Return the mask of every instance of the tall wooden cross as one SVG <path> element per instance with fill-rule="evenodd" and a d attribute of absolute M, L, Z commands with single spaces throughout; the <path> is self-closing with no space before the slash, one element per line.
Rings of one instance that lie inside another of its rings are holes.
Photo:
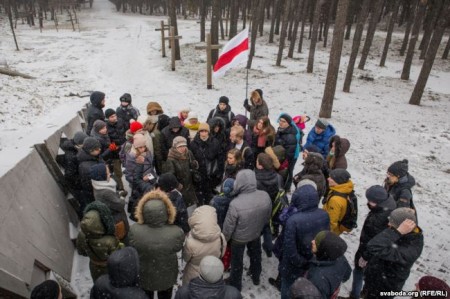
<path fill-rule="evenodd" d="M 195 49 L 197 50 L 201 50 L 206 49 L 207 59 L 206 68 L 207 66 L 207 89 L 212 89 L 212 56 L 211 54 L 212 50 L 216 50 L 221 48 L 223 46 L 219 44 L 217 45 L 212 45 L 211 42 L 211 34 L 207 32 L 206 39 L 206 46 L 196 46 Z"/>
<path fill-rule="evenodd" d="M 176 27 L 172 26 L 170 28 L 170 33 L 169 37 L 165 37 L 165 40 L 169 40 L 170 41 L 171 49 L 171 67 L 172 71 L 175 71 L 176 50 L 175 45 L 175 40 L 181 39 L 183 37 L 181 36 L 175 36 L 175 28 Z"/>
<path fill-rule="evenodd" d="M 157 31 L 161 31 L 161 41 L 162 49 L 162 57 L 166 57 L 165 44 L 165 39 L 166 41 L 165 34 L 165 30 L 170 30 L 170 25 L 165 25 L 163 19 L 161 22 L 161 28 L 158 28 L 154 30 Z"/>

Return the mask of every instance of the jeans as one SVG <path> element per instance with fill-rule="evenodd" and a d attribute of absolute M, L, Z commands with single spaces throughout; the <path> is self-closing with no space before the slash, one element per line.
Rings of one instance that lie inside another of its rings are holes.
<path fill-rule="evenodd" d="M 240 291 L 241 291 L 242 287 L 243 261 L 245 247 L 247 247 L 250 259 L 250 266 L 249 271 L 253 279 L 259 279 L 262 270 L 261 263 L 261 245 L 260 236 L 258 238 L 245 244 L 246 243 L 239 243 L 231 241 L 231 265 L 229 283 Z"/>
<path fill-rule="evenodd" d="M 364 272 L 364 270 L 357 265 L 355 265 L 355 267 L 353 271 L 353 278 L 352 285 L 351 296 L 354 298 L 360 298 L 361 291 L 363 286 Z"/>
<path fill-rule="evenodd" d="M 282 277 L 281 280 L 281 299 L 289 299 L 290 297 L 290 296 L 289 292 L 290 288 L 295 281 L 295 279 L 291 276 L 293 275 L 289 275 L 286 277 Z"/>

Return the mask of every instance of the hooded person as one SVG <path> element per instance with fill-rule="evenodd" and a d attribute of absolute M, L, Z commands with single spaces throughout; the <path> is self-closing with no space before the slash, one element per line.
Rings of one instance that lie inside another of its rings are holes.
<path fill-rule="evenodd" d="M 112 163 L 113 156 L 114 156 L 113 152 L 110 148 L 111 142 L 110 138 L 108 134 L 107 125 L 105 121 L 101 120 L 96 120 L 93 125 L 93 127 L 91 131 L 91 137 L 93 137 L 98 140 L 101 146 L 101 151 L 100 156 L 103 160 L 108 162 L 108 164 Z"/>
<path fill-rule="evenodd" d="M 366 298 L 379 298 L 380 292 L 397 292 L 402 290 L 405 283 L 415 262 L 420 256 L 422 252 L 424 244 L 424 237 L 422 231 L 416 224 L 417 220 L 416 215 L 414 210 L 409 208 L 397 208 L 390 213 L 389 220 L 389 228 L 385 229 L 370 240 L 366 247 L 366 251 L 370 257 L 364 272 L 364 288 L 363 292 L 367 294 Z M 388 296 L 385 298 L 393 298 L 393 296 Z"/>
<path fill-rule="evenodd" d="M 81 255 L 89 257 L 90 261 L 89 266 L 92 279 L 94 283 L 102 275 L 107 273 L 107 260 L 111 253 L 120 248 L 118 240 L 115 235 L 115 229 L 114 220 L 108 207 L 104 204 L 98 201 L 96 201 L 89 204 L 84 211 L 84 215 L 80 223 L 81 231 L 78 235 L 76 242 L 77 251 Z"/>
<path fill-rule="evenodd" d="M 189 130 L 181 125 L 181 123 L 178 117 L 171 117 L 168 125 L 161 132 L 162 136 L 161 137 L 161 147 L 162 153 L 164 160 L 167 160 L 167 157 L 169 150 L 172 146 L 173 141 L 177 136 L 184 137 L 187 141 L 187 146 L 189 146 Z"/>
<path fill-rule="evenodd" d="M 297 187 L 299 182 L 306 179 L 312 180 L 316 183 L 317 189 L 319 195 L 319 199 L 323 197 L 326 191 L 326 185 L 327 187 L 325 176 L 323 172 L 324 160 L 321 154 L 314 152 L 309 152 L 304 159 L 303 168 L 300 172 L 295 175 L 293 180 L 296 187 Z"/>
<path fill-rule="evenodd" d="M 211 199 L 210 204 L 212 206 L 216 209 L 217 219 L 218 224 L 221 229 L 223 229 L 223 224 L 231 201 L 235 195 L 233 192 L 235 179 L 231 178 L 226 178 L 222 184 L 222 192 L 216 195 Z"/>
<path fill-rule="evenodd" d="M 120 105 L 116 110 L 117 117 L 122 120 L 126 127 L 128 129 L 132 120 L 136 121 L 140 114 L 139 110 L 135 107 L 132 104 L 132 98 L 130 94 L 129 93 L 125 93 L 119 98 L 120 104 Z"/>
<path fill-rule="evenodd" d="M 299 277 L 293 284 L 290 289 L 290 299 L 322 299 L 322 295 L 312 283 L 307 279 L 303 277 Z"/>
<path fill-rule="evenodd" d="M 149 102 L 147 105 L 146 109 L 147 111 L 147 115 L 152 116 L 157 116 L 158 118 L 158 122 L 157 120 L 158 125 L 158 129 L 161 131 L 167 126 L 169 125 L 170 117 L 165 114 L 162 108 L 158 102 Z"/>
<path fill-rule="evenodd" d="M 103 120 L 105 119 L 105 115 L 103 111 L 103 109 L 105 106 L 105 93 L 98 91 L 94 91 L 90 96 L 90 104 L 87 111 L 87 124 L 86 133 L 91 136 L 91 131 L 93 127 L 94 122 L 97 120 Z"/>
<path fill-rule="evenodd" d="M 181 228 L 173 224 L 176 216 L 176 210 L 168 196 L 162 191 L 155 190 L 145 194 L 140 200 L 135 211 L 135 217 L 138 221 L 131 226 L 129 235 L 130 243 L 138 252 L 140 264 L 140 284 L 150 298 L 153 298 L 154 292 L 158 292 L 158 298 L 171 298 L 173 286 L 176 283 L 178 274 L 178 264 L 177 253 L 182 249 L 184 240 L 184 234 Z"/>
<path fill-rule="evenodd" d="M 179 110 L 178 115 L 177 115 L 180 120 L 182 126 L 184 126 L 185 121 L 188 119 L 188 116 L 191 110 L 191 109 L 187 107 L 184 107 Z"/>
<path fill-rule="evenodd" d="M 334 135 L 334 136 L 330 138 L 329 145 L 330 149 L 326 159 L 327 161 L 328 167 L 330 170 L 338 168 L 347 169 L 348 163 L 347 165 L 347 160 L 345 156 L 348 151 L 350 147 L 350 143 L 348 139 L 342 138 L 338 135 Z"/>
<path fill-rule="evenodd" d="M 351 268 L 347 260 L 344 255 L 347 249 L 347 245 L 345 241 L 333 232 L 329 231 L 322 231 L 317 234 L 312 242 L 312 250 L 315 255 L 315 259 L 312 260 L 306 278 L 313 283 L 322 295 L 322 298 L 331 298 L 338 295 L 340 284 L 347 281 L 351 275 Z"/>
<path fill-rule="evenodd" d="M 103 159 L 99 156 L 101 151 L 101 146 L 100 142 L 96 139 L 92 137 L 88 137 L 84 139 L 82 149 L 77 153 L 78 167 L 78 171 L 80 179 L 82 191 L 82 196 L 84 197 L 83 204 L 87 204 L 95 200 L 91 181 L 90 172 L 91 166 L 96 164 L 103 163 Z M 85 206 L 79 207 L 84 211 Z"/>
<path fill-rule="evenodd" d="M 188 221 L 191 229 L 186 238 L 182 253 L 183 259 L 186 263 L 183 273 L 182 281 L 183 285 L 187 284 L 194 278 L 200 275 L 200 263 L 205 256 L 213 256 L 219 258 L 223 257 L 227 244 L 224 236 L 217 222 L 217 217 L 215 209 L 208 205 L 204 205 L 195 209 Z"/>
<path fill-rule="evenodd" d="M 304 146 L 314 145 L 318 147 L 324 159 L 326 159 L 328 155 L 330 148 L 330 138 L 336 134 L 336 130 L 327 120 L 323 118 L 319 118 L 316 123 L 314 128 L 308 133 L 307 140 Z"/>
<path fill-rule="evenodd" d="M 131 298 L 136 299 L 149 299 L 145 292 L 139 287 L 139 257 L 135 248 L 131 247 L 126 247 L 112 253 L 107 262 L 108 273 L 98 278 L 91 290 L 90 295 L 90 299 L 105 299 L 110 298 L 123 299 L 127 299 Z"/>
<path fill-rule="evenodd" d="M 179 288 L 174 299 L 206 298 L 242 299 L 242 296 L 239 291 L 235 288 L 226 284 L 223 278 L 224 267 L 222 261 L 214 256 L 206 256 L 202 258 L 199 267 L 199 276 L 193 279 L 187 284 L 183 284 L 183 286 Z"/>
<path fill-rule="evenodd" d="M 229 104 L 229 98 L 225 96 L 221 96 L 219 99 L 219 102 L 215 109 L 212 109 L 209 114 L 207 118 L 207 122 L 209 122 L 212 118 L 217 117 L 219 117 L 223 120 L 225 124 L 225 128 L 228 129 L 231 127 L 231 122 L 234 118 L 235 116 L 233 112 L 231 111 L 231 107 Z"/>
<path fill-rule="evenodd" d="M 47 280 L 34 287 L 31 293 L 30 298 L 33 299 L 60 299 L 64 298 L 62 296 L 61 289 L 59 285 L 56 281 L 52 280 Z"/>
<path fill-rule="evenodd" d="M 248 121 L 248 125 L 251 131 L 255 125 L 256 125 L 257 121 L 260 117 L 267 116 L 269 115 L 269 111 L 268 106 L 266 102 L 263 97 L 263 92 L 261 89 L 257 89 L 253 91 L 252 91 L 250 95 L 250 104 L 248 99 L 245 99 L 243 105 L 245 109 L 249 112 L 250 112 L 250 116 Z"/>
<path fill-rule="evenodd" d="M 407 159 L 400 160 L 402 161 L 397 161 L 390 165 L 387 171 L 387 175 L 384 186 L 388 192 L 392 195 L 398 207 L 406 207 L 410 208 L 415 209 L 413 201 L 413 197 L 412 190 L 415 184 L 415 178 L 409 174 L 408 169 L 409 164 Z"/>

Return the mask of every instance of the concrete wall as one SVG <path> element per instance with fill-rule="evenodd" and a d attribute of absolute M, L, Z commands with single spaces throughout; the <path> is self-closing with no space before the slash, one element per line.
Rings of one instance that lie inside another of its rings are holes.
<path fill-rule="evenodd" d="M 36 272 L 45 273 L 50 270 L 56 273 L 66 280 L 70 282 L 75 247 L 69 235 L 69 221 L 76 227 L 78 223 L 75 212 L 67 200 L 67 194 L 58 178 L 62 173 L 55 161 L 59 148 L 60 139 L 63 132 L 67 137 L 72 138 L 75 132 L 81 130 L 82 121 L 77 115 L 67 124 L 52 135 L 42 144 L 34 149 L 12 169 L 0 178 L 0 295 L 2 289 L 24 297 L 28 298 L 32 287 L 45 277 Z"/>

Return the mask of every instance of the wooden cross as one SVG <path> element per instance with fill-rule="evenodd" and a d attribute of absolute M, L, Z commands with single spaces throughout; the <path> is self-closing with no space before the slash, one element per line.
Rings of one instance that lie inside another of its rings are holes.
<path fill-rule="evenodd" d="M 206 62 L 207 68 L 207 89 L 212 89 L 212 56 L 211 54 L 212 50 L 216 50 L 221 48 L 223 46 L 221 45 L 212 45 L 211 42 L 211 34 L 207 32 L 206 39 L 206 46 L 196 46 L 195 49 L 197 50 L 201 50 L 206 49 L 207 59 L 207 64 Z"/>
<path fill-rule="evenodd" d="M 176 57 L 175 44 L 175 40 L 177 40 L 182 38 L 182 36 L 175 36 L 175 28 L 176 27 L 172 26 L 170 28 L 170 33 L 169 37 L 166 37 L 163 39 L 171 41 L 170 42 L 171 48 L 171 67 L 172 71 L 175 71 L 175 63 Z"/>
<path fill-rule="evenodd" d="M 164 24 L 164 21 L 161 21 L 161 28 L 158 28 L 154 30 L 157 31 L 161 31 L 161 35 L 162 53 L 162 57 L 166 57 L 165 44 L 165 39 L 166 41 L 165 34 L 165 30 L 170 30 L 170 26 Z"/>

